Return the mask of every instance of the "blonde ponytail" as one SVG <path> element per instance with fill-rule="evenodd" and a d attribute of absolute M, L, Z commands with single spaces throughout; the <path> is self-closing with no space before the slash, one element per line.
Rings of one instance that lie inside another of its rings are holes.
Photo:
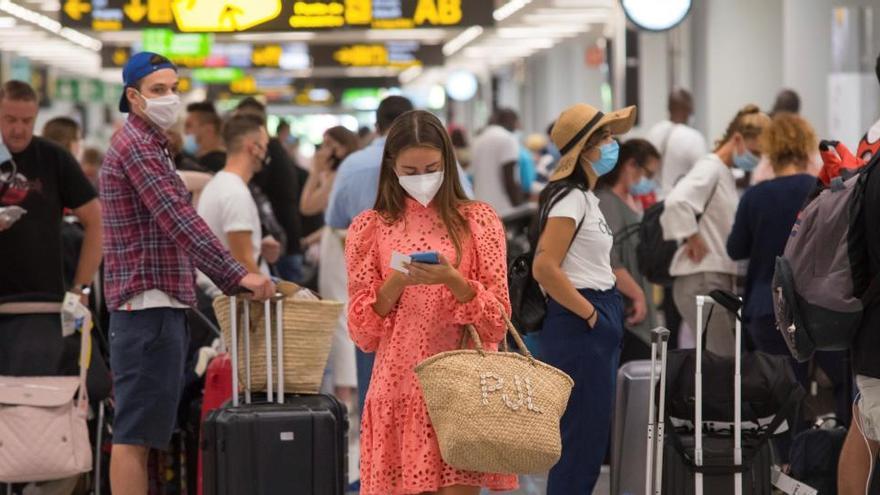
<path fill-rule="evenodd" d="M 723 136 L 715 144 L 715 152 L 726 143 L 738 132 L 745 138 L 756 138 L 761 135 L 763 129 L 770 125 L 771 120 L 769 116 L 761 111 L 757 105 L 749 104 L 740 109 L 728 126 Z"/>

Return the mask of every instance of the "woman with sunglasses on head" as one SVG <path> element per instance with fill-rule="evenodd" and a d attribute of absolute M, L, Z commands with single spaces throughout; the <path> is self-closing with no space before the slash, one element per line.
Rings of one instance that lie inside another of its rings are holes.
<path fill-rule="evenodd" d="M 665 207 L 660 219 L 665 239 L 682 242 L 673 259 L 669 272 L 674 278 L 673 295 L 676 306 L 691 330 L 697 329 L 696 295 L 707 295 L 714 290 L 734 291 L 739 267 L 727 254 L 726 243 L 732 229 L 739 197 L 732 169 L 736 167 L 745 172 L 752 171 L 758 164 L 763 149 L 759 139 L 762 132 L 770 123 L 770 118 L 754 105 L 745 105 L 729 124 L 724 136 L 716 143 L 715 151 L 696 162 L 694 166 L 673 188 L 665 200 Z M 718 355 L 734 356 L 734 318 L 728 311 L 714 311 L 708 323 L 704 320 L 706 349 Z"/>
<path fill-rule="evenodd" d="M 611 261 L 613 234 L 599 208 L 599 200 L 593 192 L 599 177 L 612 171 L 617 165 L 619 147 L 613 137 L 628 132 L 635 122 L 635 106 L 605 114 L 588 105 L 578 104 L 563 111 L 552 130 L 551 138 L 562 156 L 539 199 L 539 239 L 533 263 L 533 275 L 548 294 L 547 312 L 540 335 L 542 355 L 546 362 L 570 375 L 574 383 L 567 409 L 561 420 L 562 456 L 558 464 L 549 472 L 547 495 L 590 494 L 595 486 L 608 447 L 616 375 L 624 324 L 623 304 L 617 289 Z"/>
<path fill-rule="evenodd" d="M 381 165 L 379 192 L 374 208 L 358 216 L 350 227 L 346 247 L 350 299 L 348 318 L 351 337 L 365 352 L 376 352 L 376 361 L 362 417 L 361 438 L 361 494 L 392 495 L 435 493 L 441 495 L 477 495 L 482 487 L 498 490 L 516 489 L 516 476 L 458 471 L 443 462 L 414 368 L 419 362 L 438 353 L 459 348 L 464 324 L 473 323 L 484 342 L 494 350 L 507 331 L 501 311 L 510 312 L 506 273 L 505 234 L 497 214 L 488 205 L 468 200 L 461 186 L 452 143 L 438 118 L 425 111 L 412 111 L 397 117 L 388 134 Z M 392 269 L 394 253 L 410 254 L 419 252 L 437 252 L 436 263 L 414 262 Z"/>

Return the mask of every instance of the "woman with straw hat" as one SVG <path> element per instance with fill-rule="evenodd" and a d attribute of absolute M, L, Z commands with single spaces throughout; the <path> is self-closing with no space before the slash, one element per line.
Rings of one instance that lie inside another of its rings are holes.
<path fill-rule="evenodd" d="M 541 334 L 542 357 L 550 364 L 569 374 L 575 381 L 567 409 L 561 421 L 562 439 L 562 458 L 549 474 L 547 494 L 590 494 L 596 483 L 607 448 L 611 423 L 612 406 L 623 328 L 623 308 L 611 264 L 613 234 L 599 208 L 599 200 L 593 192 L 599 177 L 613 170 L 617 164 L 618 144 L 613 137 L 628 132 L 635 122 L 636 107 L 629 107 L 606 114 L 585 103 L 567 108 L 559 117 L 551 132 L 551 140 L 560 149 L 561 158 L 539 200 L 539 240 L 533 264 L 534 277 L 548 294 L 548 307 Z"/>

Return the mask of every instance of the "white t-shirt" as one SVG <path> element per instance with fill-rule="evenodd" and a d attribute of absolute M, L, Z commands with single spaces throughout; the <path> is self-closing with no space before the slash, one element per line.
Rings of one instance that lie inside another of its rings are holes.
<path fill-rule="evenodd" d="M 616 280 L 611 267 L 611 252 L 613 244 L 613 234 L 599 207 L 599 200 L 593 192 L 585 192 L 575 188 L 555 204 L 549 213 L 549 218 L 560 217 L 574 219 L 575 225 L 582 224 L 563 261 L 561 268 L 577 289 L 609 290 L 615 286 Z"/>
<path fill-rule="evenodd" d="M 230 172 L 220 171 L 211 179 L 202 191 L 197 211 L 203 218 L 211 230 L 225 247 L 229 250 L 228 232 L 235 232 L 250 231 L 255 263 L 259 257 L 261 249 L 262 233 L 258 209 L 248 187 L 241 177 Z"/>
<path fill-rule="evenodd" d="M 738 271 L 737 264 L 728 256 L 726 246 L 734 221 L 739 199 L 733 172 L 718 156 L 713 153 L 705 156 L 697 162 L 693 168 L 674 188 L 665 201 L 664 210 L 660 220 L 665 240 L 684 240 L 696 233 L 700 234 L 708 249 L 708 253 L 701 262 L 695 263 L 686 255 L 684 243 L 680 246 L 673 259 L 670 269 L 671 276 L 681 276 L 712 272 L 736 275 Z M 699 222 L 696 215 L 701 215 Z"/>
<path fill-rule="evenodd" d="M 678 180 L 688 173 L 696 162 L 708 153 L 706 142 L 702 135 L 696 130 L 686 125 L 676 124 L 666 119 L 652 127 L 647 134 L 647 139 L 658 149 L 662 157 L 660 180 L 662 197 L 666 197 Z"/>
<path fill-rule="evenodd" d="M 491 125 L 484 130 L 475 140 L 471 148 L 470 166 L 469 170 L 473 176 L 475 199 L 490 204 L 501 217 L 512 211 L 513 207 L 505 187 L 505 183 L 502 173 L 502 165 L 511 162 L 518 163 L 519 153 L 519 145 L 514 135 L 501 126 Z"/>

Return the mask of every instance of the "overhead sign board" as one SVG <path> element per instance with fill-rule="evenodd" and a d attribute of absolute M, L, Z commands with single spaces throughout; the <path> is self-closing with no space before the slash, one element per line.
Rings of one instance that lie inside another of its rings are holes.
<path fill-rule="evenodd" d="M 166 49 L 168 43 L 164 40 L 148 48 L 145 43 L 144 49 L 163 54 L 180 67 L 189 68 L 217 67 L 297 69 L 338 67 L 375 67 L 404 69 L 415 66 L 441 66 L 445 60 L 441 45 L 425 45 L 418 42 L 398 41 L 382 43 L 331 44 L 307 45 L 303 43 L 273 44 L 214 44 L 208 52 L 176 52 Z M 104 68 L 122 68 L 131 54 L 131 48 L 105 44 L 102 48 L 102 61 Z M 176 34 L 173 38 L 181 36 L 204 36 Z"/>
<path fill-rule="evenodd" d="M 345 29 L 409 29 L 435 27 L 464 27 L 476 25 L 488 26 L 493 25 L 494 2 L 487 0 L 62 0 L 61 21 L 64 26 L 103 31 L 163 27 L 191 33 L 268 32 L 303 31 Z"/>
<path fill-rule="evenodd" d="M 309 51 L 314 67 L 387 67 L 404 69 L 414 66 L 438 66 L 444 64 L 444 57 L 441 45 L 425 45 L 418 42 L 400 41 L 402 42 L 372 43 L 364 43 L 340 45 L 309 45 Z"/>

